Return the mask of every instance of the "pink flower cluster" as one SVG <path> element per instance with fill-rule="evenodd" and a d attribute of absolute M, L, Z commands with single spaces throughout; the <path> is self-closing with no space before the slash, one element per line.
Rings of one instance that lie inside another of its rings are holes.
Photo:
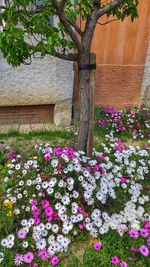
<path fill-rule="evenodd" d="M 117 257 L 119 256 L 112 256 L 111 261 L 112 265 L 119 265 L 121 267 L 128 267 L 128 266 L 127 262 L 122 260 Z"/>
<path fill-rule="evenodd" d="M 15 258 L 14 259 L 14 264 L 17 266 L 21 265 L 22 263 L 31 264 L 33 262 L 34 258 L 34 254 L 31 252 L 27 252 L 27 253 L 23 255 L 24 254 L 16 254 Z"/>
<path fill-rule="evenodd" d="M 40 211 L 40 210 L 37 206 L 38 203 L 37 200 L 36 201 L 35 199 L 31 201 L 32 209 L 32 213 L 34 220 L 34 224 L 37 225 L 40 223 L 40 217 L 39 219 Z"/>

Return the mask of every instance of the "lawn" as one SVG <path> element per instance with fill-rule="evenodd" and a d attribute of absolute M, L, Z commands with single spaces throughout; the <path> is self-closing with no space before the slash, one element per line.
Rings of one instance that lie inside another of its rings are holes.
<path fill-rule="evenodd" d="M 150 267 L 149 252 L 150 240 L 149 169 L 150 162 L 149 129 L 149 110 L 143 107 L 139 110 L 120 112 L 110 108 L 104 109 L 100 107 L 96 109 L 93 158 L 89 159 L 82 151 L 75 151 L 74 147 L 77 135 L 75 128 L 66 129 L 59 131 L 34 131 L 27 133 L 21 133 L 15 130 L 0 134 L 0 177 L 1 181 L 0 188 L 1 203 L 0 226 L 0 238 L 1 242 L 0 253 L 0 266 L 5 267 L 20 266 L 45 267 L 52 266 L 73 267 L 118 266 L 125 267 L 129 266 L 144 267 Z"/>

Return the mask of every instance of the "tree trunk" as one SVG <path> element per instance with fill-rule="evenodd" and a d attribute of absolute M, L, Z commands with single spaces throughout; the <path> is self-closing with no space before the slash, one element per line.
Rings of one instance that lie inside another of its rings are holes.
<path fill-rule="evenodd" d="M 77 144 L 76 148 L 85 152 L 87 156 L 92 157 L 93 139 L 94 115 L 95 93 L 95 71 L 94 64 L 96 67 L 96 55 L 92 53 L 82 53 L 78 63 L 78 70 L 79 82 L 78 86 L 79 94 L 79 110 L 80 108 L 79 115 L 80 113 L 79 122 L 79 130 Z"/>

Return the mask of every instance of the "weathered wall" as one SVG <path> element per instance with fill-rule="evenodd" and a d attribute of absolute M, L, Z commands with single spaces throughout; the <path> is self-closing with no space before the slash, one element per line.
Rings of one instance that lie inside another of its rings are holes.
<path fill-rule="evenodd" d="M 65 61 L 61 60 L 48 56 L 41 60 L 33 60 L 32 64 L 28 66 L 22 65 L 18 68 L 14 68 L 8 65 L 0 53 L 0 106 L 7 106 L 28 105 L 55 104 L 54 113 L 54 121 L 56 125 L 64 123 L 65 124 L 70 124 L 71 120 L 71 110 L 73 87 L 73 70 L 72 63 Z M 64 103 L 62 110 L 62 103 Z"/>

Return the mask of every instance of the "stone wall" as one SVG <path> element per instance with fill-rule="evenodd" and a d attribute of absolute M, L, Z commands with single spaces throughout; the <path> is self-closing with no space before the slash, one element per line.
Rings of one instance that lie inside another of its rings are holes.
<path fill-rule="evenodd" d="M 54 104 L 54 121 L 55 125 L 70 125 L 71 121 L 72 105 L 73 83 L 73 68 L 72 63 L 49 56 L 47 56 L 43 59 L 34 59 L 30 65 L 22 65 L 19 67 L 14 69 L 12 66 L 8 65 L 2 55 L 0 53 L 0 106 L 6 106 L 39 105 Z"/>

